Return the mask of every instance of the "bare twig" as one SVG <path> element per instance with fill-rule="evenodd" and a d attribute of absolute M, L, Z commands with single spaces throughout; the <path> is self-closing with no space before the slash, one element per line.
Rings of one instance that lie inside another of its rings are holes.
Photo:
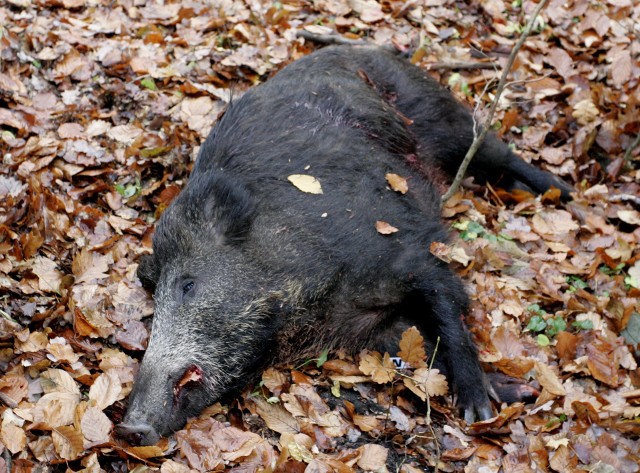
<path fill-rule="evenodd" d="M 524 42 L 529 35 L 532 29 L 538 15 L 547 2 L 547 0 L 541 0 L 524 29 L 521 36 L 514 46 L 510 54 L 506 65 L 500 78 L 494 99 L 492 101 L 489 113 L 482 126 L 479 135 L 475 136 L 475 129 L 474 132 L 474 139 L 457 173 L 451 186 L 442 198 L 442 202 L 446 201 L 457 191 L 471 161 L 482 144 L 491 125 L 501 95 L 504 89 L 509 72 L 510 72 L 516 57 Z"/>
<path fill-rule="evenodd" d="M 631 155 L 634 149 L 639 145 L 640 145 L 640 134 L 639 132 L 635 139 L 629 146 L 626 151 L 624 155 L 624 160 L 626 161 L 630 161 L 631 159 Z"/>

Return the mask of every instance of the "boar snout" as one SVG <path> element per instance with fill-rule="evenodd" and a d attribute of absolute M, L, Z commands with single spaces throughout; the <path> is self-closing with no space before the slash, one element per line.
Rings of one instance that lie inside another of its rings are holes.
<path fill-rule="evenodd" d="M 160 436 L 151 425 L 143 422 L 139 422 L 137 423 L 121 423 L 116 428 L 116 432 L 130 443 L 134 445 L 153 445 L 159 441 Z"/>
<path fill-rule="evenodd" d="M 163 436 L 181 428 L 185 423 L 188 416 L 197 414 L 211 401 L 208 397 L 203 378 L 203 370 L 199 365 L 191 364 L 184 368 L 178 370 L 179 375 L 161 375 L 156 369 L 147 369 L 150 364 L 143 361 L 139 380 L 131 395 L 129 408 L 123 421 L 116 429 L 117 434 L 124 438 L 134 445 L 153 445 Z"/>

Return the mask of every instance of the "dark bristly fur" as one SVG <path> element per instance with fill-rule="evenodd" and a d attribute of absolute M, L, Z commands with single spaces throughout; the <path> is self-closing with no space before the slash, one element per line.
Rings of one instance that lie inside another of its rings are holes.
<path fill-rule="evenodd" d="M 392 346 L 402 328 L 416 324 L 429 340 L 441 339 L 439 357 L 468 420 L 492 415 L 484 377 L 475 350 L 461 320 L 469 304 L 462 283 L 448 267 L 429 253 L 430 242 L 447 240 L 447 232 L 440 220 L 440 196 L 432 176 L 439 173 L 454 174 L 472 140 L 472 120 L 467 109 L 419 69 L 388 52 L 375 48 L 342 46 L 323 49 L 286 67 L 272 79 L 233 102 L 204 143 L 187 187 L 163 214 L 154 237 L 154 254 L 141 261 L 139 275 L 145 286 L 153 290 L 156 304 L 152 333 L 121 432 L 137 442 L 148 444 L 182 426 L 189 415 L 194 415 L 211 402 L 243 385 L 258 369 L 270 361 L 328 347 L 371 348 Z M 470 169 L 481 180 L 500 177 L 509 184 L 523 184 L 539 192 L 557 185 L 566 197 L 570 188 L 557 178 L 520 160 L 493 135 L 489 135 Z M 310 174 L 319 180 L 324 194 L 303 194 L 286 179 L 293 174 Z M 409 191 L 405 196 L 388 189 L 385 174 L 396 173 L 409 179 Z M 383 236 L 374 229 L 380 219 L 400 229 L 396 234 Z M 184 380 L 185 373 L 203 374 Z"/>

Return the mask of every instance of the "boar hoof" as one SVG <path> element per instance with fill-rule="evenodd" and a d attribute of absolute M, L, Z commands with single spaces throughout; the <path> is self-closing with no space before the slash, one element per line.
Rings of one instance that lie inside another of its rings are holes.
<path fill-rule="evenodd" d="M 118 434 L 129 441 L 129 443 L 136 445 L 153 445 L 159 441 L 160 436 L 152 426 L 146 423 L 126 424 L 122 423 L 116 429 Z"/>
<path fill-rule="evenodd" d="M 487 420 L 494 417 L 493 410 L 489 407 L 486 406 L 482 407 L 477 406 L 473 407 L 468 407 L 464 409 L 464 418 L 468 425 L 477 421 L 482 421 Z"/>

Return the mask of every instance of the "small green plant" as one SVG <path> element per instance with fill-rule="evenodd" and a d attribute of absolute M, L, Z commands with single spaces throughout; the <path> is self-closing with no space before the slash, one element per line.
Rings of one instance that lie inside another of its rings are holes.
<path fill-rule="evenodd" d="M 566 281 L 570 286 L 570 287 L 567 292 L 573 293 L 580 289 L 585 289 L 589 288 L 589 285 L 583 280 L 577 276 L 571 275 L 566 277 Z"/>
<path fill-rule="evenodd" d="M 565 331 L 567 328 L 567 323 L 561 316 L 552 317 L 540 308 L 538 304 L 532 304 L 526 309 L 534 314 L 530 319 L 526 328 L 532 332 L 537 333 L 537 341 L 540 346 L 546 346 L 550 344 L 550 339 L 556 336 L 561 331 Z"/>
<path fill-rule="evenodd" d="M 136 178 L 135 183 L 125 185 L 117 184 L 115 185 L 115 189 L 120 195 L 126 199 L 130 199 L 140 194 L 142 190 L 141 184 L 139 178 Z"/>
<path fill-rule="evenodd" d="M 323 350 L 318 358 L 314 358 L 305 360 L 303 363 L 296 367 L 296 369 L 303 368 L 314 362 L 316 363 L 316 367 L 320 368 L 327 361 L 328 357 L 329 350 L 328 348 Z"/>
<path fill-rule="evenodd" d="M 572 326 L 577 330 L 589 330 L 593 329 L 593 324 L 591 320 L 577 320 L 572 323 Z"/>
<path fill-rule="evenodd" d="M 153 78 L 151 77 L 144 77 L 140 82 L 141 85 L 146 88 L 153 91 L 159 90 L 158 89 Z"/>
<path fill-rule="evenodd" d="M 614 268 L 610 268 L 609 266 L 603 265 L 598 268 L 600 272 L 609 276 L 614 276 L 620 274 L 622 270 L 623 270 L 625 265 L 624 263 L 620 263 Z"/>
<path fill-rule="evenodd" d="M 481 235 L 487 233 L 484 227 L 478 223 L 470 220 L 467 221 L 454 223 L 453 227 L 461 231 L 460 237 L 466 241 L 473 240 L 477 238 Z"/>

